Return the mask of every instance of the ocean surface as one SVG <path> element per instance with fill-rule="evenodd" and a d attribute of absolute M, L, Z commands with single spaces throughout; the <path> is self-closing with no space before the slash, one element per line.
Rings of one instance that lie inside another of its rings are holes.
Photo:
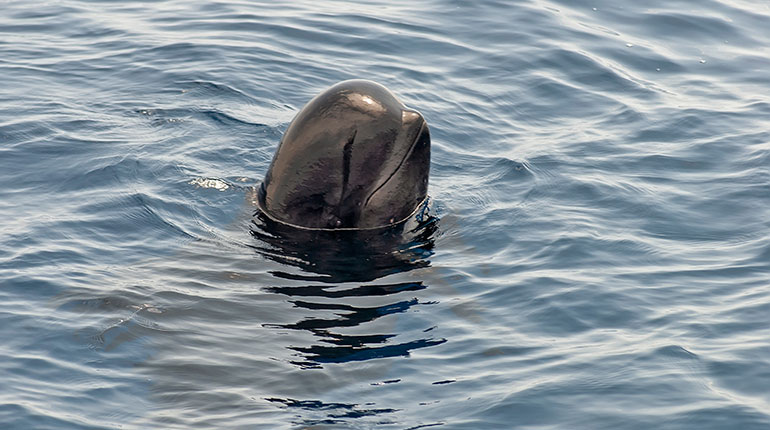
<path fill-rule="evenodd" d="M 344 2 L 338 1 L 1 1 L 0 6 L 0 429 L 770 429 L 770 3 L 756 0 L 652 1 L 613 0 Z M 255 215 L 254 195 L 285 128 L 306 102 L 329 86 L 352 77 L 378 81 L 425 117 L 432 131 L 431 208 L 414 227 L 366 242 L 355 235 L 321 238 L 269 230 Z"/>

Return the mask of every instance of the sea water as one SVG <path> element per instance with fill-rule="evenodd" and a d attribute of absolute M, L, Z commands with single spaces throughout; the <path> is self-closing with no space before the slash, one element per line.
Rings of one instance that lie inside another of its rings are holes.
<path fill-rule="evenodd" d="M 770 4 L 751 0 L 667 1 L 438 1 L 382 2 L 300 1 L 0 1 L 0 429 L 770 429 Z M 331 240 L 271 234 L 254 215 L 253 195 L 290 120 L 311 97 L 335 83 L 352 77 L 379 81 L 426 118 L 432 132 L 431 211 L 415 231 L 369 243 L 351 236 Z"/>

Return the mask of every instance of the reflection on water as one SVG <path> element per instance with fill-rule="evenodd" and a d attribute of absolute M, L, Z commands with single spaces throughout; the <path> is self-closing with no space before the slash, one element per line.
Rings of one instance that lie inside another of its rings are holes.
<path fill-rule="evenodd" d="M 398 409 L 382 408 L 361 408 L 358 404 L 340 403 L 325 403 L 320 401 L 310 400 L 303 401 L 292 399 L 267 398 L 269 402 L 275 403 L 287 408 L 298 409 L 310 414 L 317 415 L 319 418 L 314 418 L 304 419 L 303 425 L 309 426 L 343 424 L 346 419 L 384 414 L 396 412 Z"/>
<path fill-rule="evenodd" d="M 369 283 L 390 275 L 429 266 L 439 219 L 431 215 L 427 203 L 412 221 L 390 229 L 373 231 L 323 231 L 301 230 L 277 223 L 257 212 L 252 223 L 251 233 L 258 241 L 252 248 L 267 258 L 298 269 L 299 273 L 276 271 L 271 272 L 277 278 L 324 284 L 271 287 L 265 289 L 270 292 L 285 295 L 296 309 L 307 310 L 302 320 L 288 324 L 264 324 L 265 327 L 309 331 L 319 343 L 311 345 L 289 346 L 301 359 L 291 362 L 303 368 L 319 368 L 325 363 L 341 363 L 407 355 L 412 350 L 444 343 L 447 339 L 434 339 L 428 336 L 402 342 L 392 341 L 399 333 L 371 333 L 371 323 L 385 316 L 408 312 L 415 307 L 432 303 L 405 297 L 405 293 L 426 289 L 427 285 L 422 281 L 391 283 Z M 362 306 L 351 298 L 384 297 L 373 306 Z M 343 329 L 355 329 L 355 334 L 343 333 Z"/>
<path fill-rule="evenodd" d="M 295 274 L 274 270 L 273 275 L 281 278 L 315 282 L 335 283 L 354 282 L 368 282 L 393 274 L 428 266 L 434 245 L 433 236 L 437 228 L 438 219 L 430 214 L 427 200 L 415 217 L 404 224 L 387 229 L 354 231 L 346 230 L 333 231 L 315 230 L 300 230 L 271 220 L 257 210 L 250 233 L 262 243 L 253 246 L 259 253 L 274 261 L 301 269 L 305 273 Z"/>

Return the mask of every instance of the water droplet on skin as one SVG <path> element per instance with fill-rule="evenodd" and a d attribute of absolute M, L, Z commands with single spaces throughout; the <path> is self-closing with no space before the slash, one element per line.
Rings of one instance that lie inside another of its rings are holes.
<path fill-rule="evenodd" d="M 662 70 L 660 68 L 656 68 L 656 71 L 659 72 Z"/>
<path fill-rule="evenodd" d="M 703 64 L 707 62 L 706 61 L 705 59 L 701 59 L 700 58 L 699 63 Z"/>
<path fill-rule="evenodd" d="M 593 11 L 597 11 L 598 9 L 595 7 L 592 8 Z"/>
<path fill-rule="evenodd" d="M 631 43 L 626 43 L 626 46 L 629 47 L 629 48 L 635 46 Z"/>

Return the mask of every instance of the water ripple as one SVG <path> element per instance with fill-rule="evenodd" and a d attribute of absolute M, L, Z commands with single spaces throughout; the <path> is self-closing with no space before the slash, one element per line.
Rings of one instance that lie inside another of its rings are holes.
<path fill-rule="evenodd" d="M 412 3 L 286 2 L 54 2 L 44 7 L 14 0 L 3 3 L 0 25 L 0 245 L 0 420 L 7 428 L 475 428 L 767 428 L 770 424 L 768 338 L 770 235 L 770 114 L 769 6 L 748 1 L 667 2 L 426 0 Z M 254 192 L 289 121 L 310 98 L 333 83 L 350 77 L 378 80 L 427 118 L 433 141 L 430 210 L 406 228 L 375 237 L 295 233 L 255 215 Z"/>

